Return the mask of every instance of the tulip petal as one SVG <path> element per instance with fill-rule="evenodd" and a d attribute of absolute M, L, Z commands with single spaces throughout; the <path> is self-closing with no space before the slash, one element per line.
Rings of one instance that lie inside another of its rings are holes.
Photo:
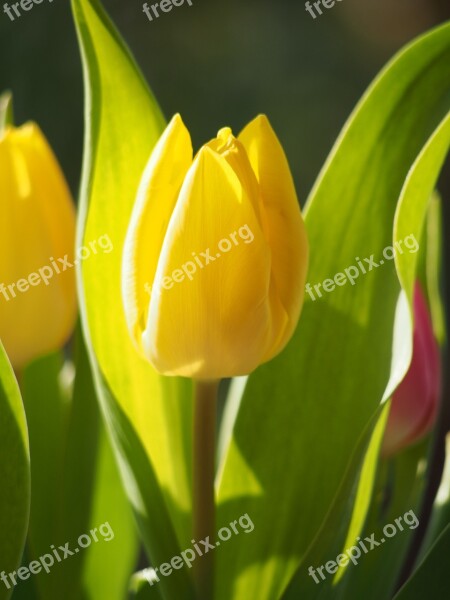
<path fill-rule="evenodd" d="M 247 196 L 252 203 L 256 215 L 260 220 L 260 194 L 259 185 L 252 168 L 246 150 L 240 141 L 234 137 L 230 128 L 224 127 L 218 132 L 218 136 L 205 145 L 210 148 L 224 158 L 231 167 L 237 176 L 246 192 Z"/>
<path fill-rule="evenodd" d="M 2 217 L 0 221 L 0 242 L 1 246 L 0 271 L 0 297 L 2 316 L 0 327 L 0 334 L 13 364 L 17 369 L 33 358 L 62 346 L 73 329 L 76 315 L 75 273 L 73 268 L 64 268 L 60 260 L 67 256 L 67 261 L 72 264 L 75 242 L 75 211 L 67 185 L 54 155 L 38 127 L 32 123 L 17 129 L 8 128 L 0 142 L 0 198 Z M 41 274 L 44 268 L 46 280 Z"/>
<path fill-rule="evenodd" d="M 389 456 L 414 443 L 421 439 L 431 430 L 434 425 L 439 405 L 441 381 L 441 372 L 439 348 L 434 335 L 426 301 L 419 284 L 416 283 L 414 295 L 414 317 L 413 354 L 409 369 L 405 377 L 395 392 L 391 401 L 391 407 L 383 444 L 383 455 Z"/>
<path fill-rule="evenodd" d="M 226 127 L 220 130 L 216 138 L 206 145 L 222 156 L 231 167 L 239 179 L 248 197 L 251 201 L 259 222 L 264 232 L 267 232 L 264 226 L 265 220 L 261 215 L 265 209 L 262 202 L 260 186 L 257 180 L 245 148 L 241 142 L 233 136 L 230 128 Z M 271 319 L 268 325 L 271 332 L 266 354 L 261 357 L 262 362 L 276 355 L 284 346 L 292 331 L 293 325 L 289 327 L 290 323 L 288 315 L 278 292 L 273 270 L 272 269 L 269 287 L 269 302 L 271 309 Z M 296 325 L 299 315 L 294 315 Z"/>
<path fill-rule="evenodd" d="M 153 150 L 142 179 L 133 211 L 124 248 L 122 290 L 126 317 L 129 330 L 138 350 L 142 353 L 141 339 L 142 333 L 145 328 L 150 301 L 150 293 L 156 273 L 159 257 L 168 225 L 184 178 L 192 162 L 193 153 L 190 135 L 179 114 L 173 117 Z"/>
<path fill-rule="evenodd" d="M 284 151 L 266 116 L 260 115 L 248 124 L 238 136 L 246 150 L 260 187 L 263 207 L 261 212 L 265 234 L 272 251 L 272 285 L 274 289 L 273 298 L 278 297 L 290 319 L 281 337 L 275 341 L 265 357 L 266 361 L 279 352 L 290 338 L 297 324 L 303 301 L 307 269 L 308 244 L 304 225 L 291 173 Z"/>
<path fill-rule="evenodd" d="M 269 300 L 270 252 L 251 202 L 238 176 L 222 156 L 208 147 L 202 147 L 187 175 L 167 231 L 156 276 L 147 326 L 143 339 L 146 355 L 161 373 L 201 378 L 212 378 L 246 374 L 258 366 L 271 338 L 271 313 Z"/>

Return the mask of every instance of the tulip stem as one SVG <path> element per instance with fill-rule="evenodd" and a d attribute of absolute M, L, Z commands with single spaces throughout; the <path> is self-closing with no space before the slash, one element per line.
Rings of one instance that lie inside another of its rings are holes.
<path fill-rule="evenodd" d="M 7 125 L 13 125 L 13 118 L 12 95 L 10 92 L 6 92 L 0 96 L 0 135 L 3 131 Z"/>
<path fill-rule="evenodd" d="M 215 474 L 217 398 L 219 385 L 219 381 L 195 381 L 194 423 L 193 450 L 193 535 L 196 543 L 209 537 L 211 545 L 215 538 L 215 499 L 214 486 Z M 198 600 L 211 600 L 213 596 L 213 552 L 209 551 L 195 561 L 193 571 Z"/>

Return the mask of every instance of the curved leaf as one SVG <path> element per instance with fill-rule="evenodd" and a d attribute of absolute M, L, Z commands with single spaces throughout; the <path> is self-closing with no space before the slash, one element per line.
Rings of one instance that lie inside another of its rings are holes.
<path fill-rule="evenodd" d="M 450 525 L 448 525 L 410 579 L 396 595 L 394 600 L 421 600 L 427 597 L 436 600 L 448 600 L 448 581 L 449 577 L 448 570 L 448 557 L 450 554 Z"/>
<path fill-rule="evenodd" d="M 62 377 L 69 367 L 63 368 L 62 358 L 58 352 L 42 358 L 27 366 L 23 379 L 24 396 L 29 426 L 32 463 L 32 505 L 25 566 L 51 551 L 52 544 L 57 548 L 69 541 L 70 547 L 76 547 L 78 537 L 108 521 L 114 532 L 114 542 L 105 543 L 98 533 L 99 542 L 55 566 L 49 573 L 43 571 L 33 577 L 33 585 L 38 591 L 38 596 L 46 600 L 59 599 L 64 588 L 66 598 L 81 600 L 96 599 L 121 600 L 128 583 L 129 575 L 136 557 L 137 545 L 132 518 L 112 457 L 101 421 L 90 370 L 83 342 L 80 334 L 77 339 L 75 380 L 72 387 L 70 380 L 71 376 Z M 95 567 L 95 578 L 91 575 Z M 103 560 L 96 560 L 99 554 Z"/>
<path fill-rule="evenodd" d="M 225 522 L 239 511 L 248 512 L 255 523 L 255 533 L 240 540 L 238 545 L 226 545 L 217 553 L 218 573 L 216 592 L 217 599 L 243 599 L 253 595 L 262 600 L 277 599 L 302 561 L 324 522 L 337 495 L 361 433 L 402 378 L 411 358 L 411 318 L 406 294 L 402 291 L 394 265 L 382 252 L 393 245 L 393 223 L 397 202 L 410 168 L 430 136 L 450 109 L 450 24 L 428 33 L 399 54 L 383 71 L 365 95 L 340 136 L 312 192 L 305 216 L 311 250 L 309 281 L 314 286 L 361 262 L 368 272 L 358 269 L 358 279 L 327 292 L 320 288 L 306 302 L 298 330 L 284 353 L 249 377 L 219 481 L 220 519 Z M 410 296 L 410 274 L 402 276 Z M 411 226 L 419 224 L 420 210 Z M 378 266 L 370 268 L 369 261 L 372 257 Z M 303 577 L 308 577 L 306 564 Z"/>
<path fill-rule="evenodd" d="M 17 570 L 21 560 L 28 525 L 30 498 L 30 467 L 28 437 L 26 421 L 20 392 L 10 364 L 0 341 L 0 479 L 1 483 L 0 506 L 0 572 L 10 573 Z M 0 600 L 6 599 L 11 596 L 13 589 L 12 583 L 7 584 L 0 581 Z"/>
<path fill-rule="evenodd" d="M 158 564 L 169 559 L 190 543 L 191 481 L 191 384 L 188 380 L 162 378 L 138 356 L 131 342 L 125 323 L 121 297 L 121 251 L 138 184 L 145 165 L 164 124 L 160 111 L 126 48 L 96 0 L 73 0 L 73 8 L 83 57 L 86 85 L 86 128 L 85 157 L 79 228 L 79 244 L 85 244 L 108 235 L 115 249 L 84 262 L 78 272 L 83 322 L 102 406 L 114 444 L 116 456 L 152 562 Z M 193 593 L 190 575 L 184 567 L 162 582 L 165 593 L 189 598 Z"/>

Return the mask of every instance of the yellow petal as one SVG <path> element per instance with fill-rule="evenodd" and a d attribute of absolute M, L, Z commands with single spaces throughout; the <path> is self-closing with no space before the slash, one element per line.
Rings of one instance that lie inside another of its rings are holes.
<path fill-rule="evenodd" d="M 297 324 L 303 301 L 308 259 L 308 244 L 304 225 L 290 169 L 283 149 L 266 116 L 260 115 L 246 126 L 238 137 L 246 150 L 252 167 L 260 186 L 262 202 L 261 217 L 265 234 L 272 252 L 272 279 L 273 299 L 278 298 L 289 317 L 286 327 L 265 356 L 265 360 L 269 360 L 282 349 L 290 338 Z"/>
<path fill-rule="evenodd" d="M 260 193 L 259 186 L 248 157 L 246 150 L 240 141 L 234 137 L 229 127 L 224 127 L 218 132 L 218 136 L 205 145 L 224 158 L 234 171 L 252 204 L 255 213 L 260 221 Z"/>
<path fill-rule="evenodd" d="M 73 268 L 64 270 L 63 264 L 58 261 L 67 255 L 69 263 L 73 263 L 75 240 L 75 213 L 69 190 L 57 161 L 44 137 L 36 125 L 28 124 L 20 128 L 8 128 L 0 141 L 0 336 L 14 366 L 20 368 L 33 358 L 61 347 L 72 331 L 76 315 L 75 273 Z"/>
<path fill-rule="evenodd" d="M 142 179 L 133 211 L 124 247 L 122 290 L 126 319 L 132 338 L 142 353 L 141 336 L 146 324 L 150 301 L 150 293 L 153 283 L 161 250 L 169 221 L 184 178 L 192 162 L 193 153 L 190 136 L 179 115 L 175 115 L 159 140 L 152 153 Z"/>
<path fill-rule="evenodd" d="M 269 342 L 271 333 L 271 314 L 269 300 L 270 252 L 251 201 L 237 175 L 224 158 L 207 146 L 199 152 L 187 175 L 169 225 L 160 257 L 146 330 L 143 339 L 146 356 L 161 373 L 208 379 L 248 373 L 257 367 Z"/>

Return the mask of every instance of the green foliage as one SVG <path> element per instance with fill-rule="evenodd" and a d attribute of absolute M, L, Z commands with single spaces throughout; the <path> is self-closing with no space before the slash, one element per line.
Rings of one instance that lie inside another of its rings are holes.
<path fill-rule="evenodd" d="M 136 556 L 136 538 L 131 517 L 101 422 L 90 369 L 82 341 L 79 336 L 76 354 L 77 369 L 73 386 L 70 381 L 70 366 L 63 367 L 62 357 L 56 353 L 35 361 L 26 369 L 23 379 L 24 398 L 30 434 L 30 446 L 32 458 L 32 504 L 25 566 L 46 554 L 52 554 L 51 545 L 57 549 L 67 543 L 72 551 L 78 546 L 79 535 L 90 535 L 92 529 L 109 521 L 115 538 L 107 543 L 99 533 L 98 541 L 74 555 L 54 564 L 49 573 L 43 571 L 32 578 L 37 597 L 47 600 L 60 599 L 62 589 L 67 600 L 122 600 Z"/>
<path fill-rule="evenodd" d="M 424 598 L 431 598 L 434 600 L 448 600 L 448 557 L 450 553 L 450 525 L 448 525 L 423 561 L 418 567 L 415 573 L 395 597 L 394 600 L 421 600 Z"/>
<path fill-rule="evenodd" d="M 11 572 L 16 570 L 19 565 L 25 541 L 29 515 L 30 495 L 30 477 L 29 448 L 27 428 L 21 396 L 15 377 L 2 345 L 0 344 L 0 479 L 2 492 L 0 496 L 0 571 Z M 7 588 L 6 584 L 0 581 L 0 600 L 6 599 L 11 596 L 12 590 Z"/>
<path fill-rule="evenodd" d="M 323 526 L 338 532 L 343 513 L 331 511 L 332 520 L 327 516 L 335 500 L 350 493 L 360 466 L 350 461 L 369 423 L 405 373 L 411 357 L 411 327 L 408 300 L 412 292 L 415 255 L 405 251 L 397 256 L 397 271 L 389 261 L 349 284 L 306 303 L 298 329 L 285 353 L 250 376 L 238 412 L 228 453 L 222 466 L 219 491 L 221 521 L 226 521 L 238 513 L 247 511 L 255 522 L 255 532 L 218 552 L 218 575 L 216 595 L 219 599 L 255 596 L 262 600 L 277 599 L 298 567 L 300 579 L 308 578 L 305 556 Z M 306 220 L 311 249 L 310 284 L 317 284 L 356 263 L 356 257 L 381 260 L 383 249 L 413 233 L 419 241 L 425 212 L 448 141 L 448 123 L 443 120 L 450 106 L 450 25 L 446 25 L 419 39 L 396 57 L 377 78 L 344 128 L 314 188 L 307 205 Z M 322 564 L 330 559 L 324 546 Z M 407 175 L 417 159 L 413 174 Z M 401 201 L 393 228 L 399 197 Z"/>
<path fill-rule="evenodd" d="M 81 245 L 95 239 L 107 232 L 114 245 L 114 251 L 84 264 L 79 272 L 83 321 L 102 405 L 119 461 L 130 500 L 136 514 L 149 555 L 155 564 L 165 562 L 190 543 L 191 477 L 191 406 L 192 386 L 188 380 L 162 378 L 138 356 L 132 344 L 126 327 L 121 300 L 121 251 L 139 180 L 152 148 L 163 128 L 164 121 L 140 74 L 98 2 L 74 0 L 73 5 L 87 80 L 87 123 L 86 156 L 80 217 Z M 161 586 L 175 598 L 178 593 L 188 600 L 191 594 L 190 576 L 185 568 L 162 580 Z"/>

